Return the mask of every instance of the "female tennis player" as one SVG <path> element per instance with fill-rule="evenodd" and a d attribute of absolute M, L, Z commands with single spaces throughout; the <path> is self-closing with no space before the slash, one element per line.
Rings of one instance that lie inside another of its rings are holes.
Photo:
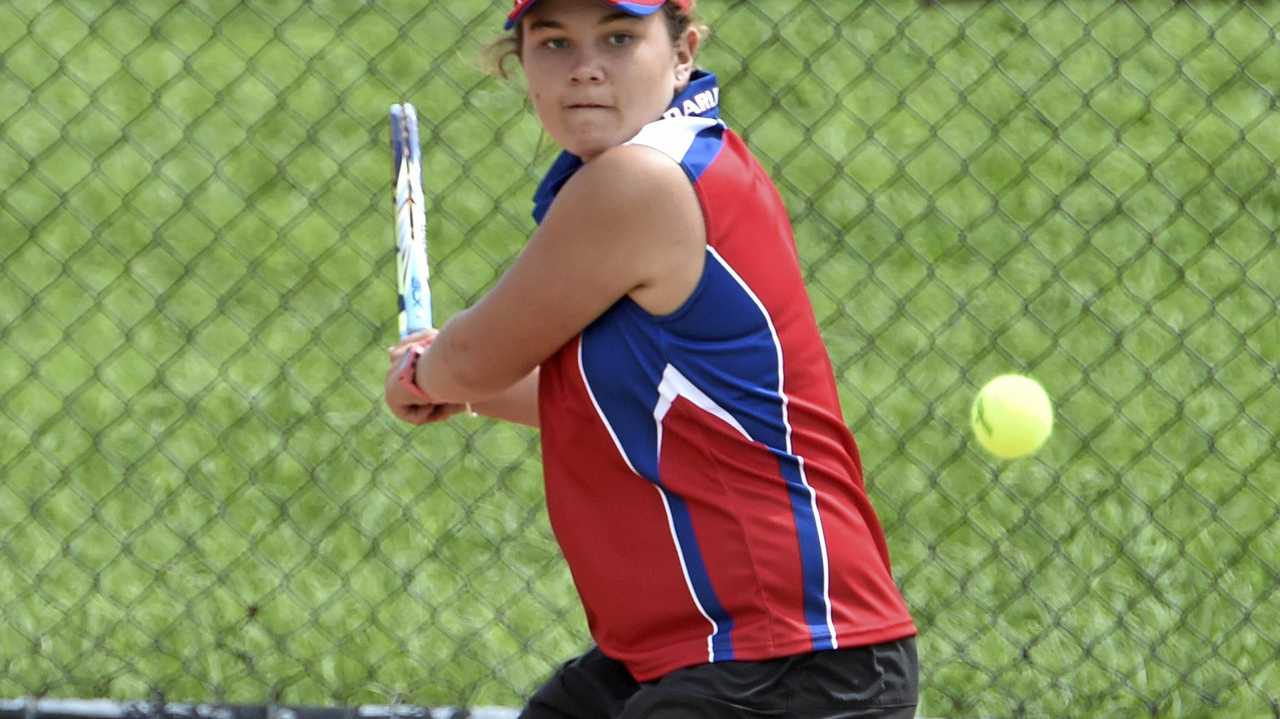
<path fill-rule="evenodd" d="M 915 628 L 891 574 L 884 536 L 864 488 L 858 450 L 842 416 L 832 369 L 802 279 L 789 219 L 778 192 L 738 136 L 720 120 L 717 78 L 694 64 L 702 37 L 689 0 L 519 0 L 507 19 L 531 102 L 546 132 L 564 149 L 536 193 L 534 215 L 540 225 L 519 257 L 488 294 L 442 327 L 392 349 L 385 398 L 394 415 L 413 424 L 441 420 L 467 403 L 487 415 L 540 426 L 549 517 L 579 592 L 596 648 L 562 666 L 530 700 L 523 717 L 912 717 L 917 703 Z"/>

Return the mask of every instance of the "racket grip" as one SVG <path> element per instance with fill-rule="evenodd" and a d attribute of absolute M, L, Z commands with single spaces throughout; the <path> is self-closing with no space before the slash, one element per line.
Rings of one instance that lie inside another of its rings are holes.
<path fill-rule="evenodd" d="M 405 276 L 404 290 L 400 298 L 400 329 L 402 338 L 433 327 L 431 300 L 428 278 L 427 259 L 424 246 L 412 242 L 408 247 L 404 261 L 407 265 L 403 269 Z"/>

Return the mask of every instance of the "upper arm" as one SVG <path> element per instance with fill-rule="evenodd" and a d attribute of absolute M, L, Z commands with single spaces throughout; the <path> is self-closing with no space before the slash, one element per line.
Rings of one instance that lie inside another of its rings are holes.
<path fill-rule="evenodd" d="M 678 165 L 649 148 L 622 145 L 589 162 L 565 185 L 521 255 L 486 296 L 446 325 L 427 356 L 433 363 L 424 390 L 445 401 L 497 392 L 529 373 L 617 301 L 632 292 L 680 294 L 679 285 L 694 286 L 688 280 L 691 261 L 700 260 L 706 243 L 701 209 L 692 187 Z"/>

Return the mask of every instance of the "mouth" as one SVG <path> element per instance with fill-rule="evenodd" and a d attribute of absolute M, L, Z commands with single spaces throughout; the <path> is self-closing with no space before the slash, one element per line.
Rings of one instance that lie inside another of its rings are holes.
<path fill-rule="evenodd" d="M 586 109 L 609 109 L 610 106 L 598 103 L 583 102 L 581 103 L 573 103 L 566 105 L 567 109 L 573 110 Z"/>

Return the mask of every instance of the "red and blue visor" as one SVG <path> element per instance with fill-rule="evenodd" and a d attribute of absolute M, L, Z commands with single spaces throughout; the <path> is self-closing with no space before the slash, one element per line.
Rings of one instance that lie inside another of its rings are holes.
<path fill-rule="evenodd" d="M 603 0 L 609 4 L 627 13 L 637 16 L 645 16 L 655 13 L 665 4 L 666 0 Z M 527 11 L 535 5 L 538 0 L 515 0 L 514 7 L 508 16 L 504 27 L 508 30 L 515 26 Z M 688 11 L 693 4 L 693 0 L 669 0 L 682 10 Z"/>

